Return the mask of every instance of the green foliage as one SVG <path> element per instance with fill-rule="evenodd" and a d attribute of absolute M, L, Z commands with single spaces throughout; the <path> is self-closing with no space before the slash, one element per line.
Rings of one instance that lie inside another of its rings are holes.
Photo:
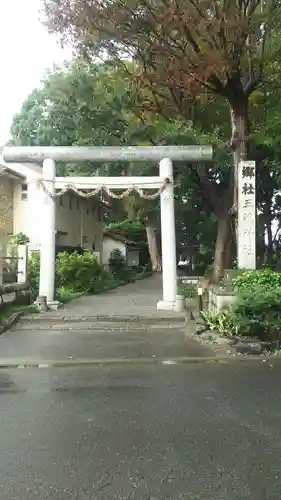
<path fill-rule="evenodd" d="M 118 276 L 123 276 L 126 270 L 126 261 L 124 256 L 119 249 L 115 249 L 111 251 L 109 259 L 109 266 L 111 271 L 113 275 Z"/>
<path fill-rule="evenodd" d="M 58 288 L 57 291 L 56 297 L 61 303 L 66 304 L 72 300 L 81 296 L 85 293 L 83 292 L 75 292 L 71 286 L 62 286 Z"/>
<path fill-rule="evenodd" d="M 17 245 L 27 245 L 30 241 L 29 237 L 22 232 L 12 234 L 9 240 L 12 244 Z"/>
<path fill-rule="evenodd" d="M 281 273 L 274 271 L 269 268 L 263 268 L 265 269 L 253 270 L 249 270 L 245 271 L 241 274 L 232 280 L 233 287 L 236 292 L 254 291 L 258 288 L 272 289 L 275 288 L 281 288 Z"/>
<path fill-rule="evenodd" d="M 273 288 L 257 287 L 256 289 L 252 288 L 241 292 L 239 299 L 233 310 L 234 320 L 238 333 L 243 336 L 256 336 L 263 340 L 281 340 L 281 288 Z"/>
<path fill-rule="evenodd" d="M 29 285 L 32 299 L 35 300 L 37 297 L 39 292 L 39 288 L 40 266 L 40 253 L 38 252 L 33 252 L 30 257 L 28 263 L 28 270 L 27 281 Z"/>
<path fill-rule="evenodd" d="M 66 287 L 73 292 L 89 292 L 93 293 L 100 290 L 105 276 L 105 273 L 95 254 L 88 252 L 81 254 L 74 252 L 70 254 L 66 252 L 63 252 L 58 254 L 56 266 L 58 279 L 58 283 L 59 287 Z"/>
<path fill-rule="evenodd" d="M 220 311 L 202 311 L 201 316 L 205 322 L 209 330 L 215 331 L 222 335 L 227 335 L 237 333 L 237 328 L 233 312 L 225 309 Z"/>
<path fill-rule="evenodd" d="M 143 245 L 147 245 L 146 237 L 145 228 L 144 224 L 139 220 L 130 220 L 126 219 L 119 222 L 112 222 L 105 226 L 105 230 L 108 230 L 119 234 L 123 236 L 127 239 L 138 243 L 138 246 Z"/>
<path fill-rule="evenodd" d="M 94 253 L 87 252 L 80 254 L 74 252 L 70 254 L 66 252 L 59 253 L 56 262 L 56 272 L 55 276 L 56 288 L 56 298 L 64 304 L 80 296 L 85 293 L 99 293 L 117 288 L 119 286 L 136 279 L 144 279 L 152 274 L 145 266 L 139 273 L 134 273 L 124 265 L 124 258 L 121 253 L 121 259 L 118 252 L 113 252 L 112 264 L 115 272 L 111 274 L 106 272 L 99 263 Z M 40 252 L 33 252 L 29 260 L 28 271 L 28 280 L 32 300 L 36 300 L 39 292 L 40 262 Z"/>
<path fill-rule="evenodd" d="M 195 284 L 191 283 L 181 283 L 178 287 L 178 293 L 186 298 L 195 298 L 197 295 L 197 287 Z"/>
<path fill-rule="evenodd" d="M 202 317 L 210 330 L 216 331 L 220 334 L 233 334 L 244 337 L 257 337 L 262 340 L 281 341 L 281 287 L 276 277 L 277 273 L 268 272 L 271 270 L 265 270 L 265 273 L 254 271 L 245 272 L 243 281 L 243 275 L 236 278 L 239 291 L 237 301 L 230 310 L 215 311 L 213 312 L 205 311 L 201 313 Z"/>

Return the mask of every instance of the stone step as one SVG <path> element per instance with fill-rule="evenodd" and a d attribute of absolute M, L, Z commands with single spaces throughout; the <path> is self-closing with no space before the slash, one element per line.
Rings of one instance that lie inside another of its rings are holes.
<path fill-rule="evenodd" d="M 86 320 L 80 321 L 64 321 L 58 320 L 50 322 L 44 321 L 36 321 L 34 320 L 30 321 L 22 320 L 17 325 L 17 329 L 34 331 L 37 330 L 46 330 L 55 332 L 68 330 L 69 331 L 87 331 L 91 332 L 96 331 L 128 331 L 151 330 L 159 329 L 163 330 L 170 329 L 182 329 L 185 324 L 183 321 L 171 323 L 167 321 L 157 322 L 146 322 L 114 321 L 90 321 Z"/>
<path fill-rule="evenodd" d="M 190 314 L 183 314 L 153 315 L 149 316 L 143 315 L 132 315 L 128 314 L 124 315 L 105 315 L 101 314 L 91 315 L 71 315 L 67 316 L 51 315 L 48 313 L 39 314 L 27 315 L 22 318 L 22 324 L 39 323 L 48 323 L 52 324 L 57 323 L 79 323 L 83 322 L 92 323 L 126 323 L 149 324 L 169 323 L 174 324 L 183 324 L 190 318 Z"/>

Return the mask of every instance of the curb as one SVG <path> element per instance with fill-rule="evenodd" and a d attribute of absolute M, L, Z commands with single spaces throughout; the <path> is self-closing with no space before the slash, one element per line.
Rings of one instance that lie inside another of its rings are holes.
<path fill-rule="evenodd" d="M 41 316 L 39 313 L 34 316 L 25 315 L 23 322 L 26 323 L 36 323 L 43 322 L 52 323 L 57 322 L 57 323 L 61 322 L 70 323 L 68 322 L 77 323 L 82 321 L 91 322 L 106 322 L 125 323 L 123 322 L 132 323 L 181 323 L 185 324 L 187 320 L 187 316 L 157 317 L 152 317 L 136 315 L 100 315 L 100 314 L 88 316 L 83 315 L 69 316 Z"/>
<path fill-rule="evenodd" d="M 65 367 L 107 366 L 142 365 L 162 365 L 197 364 L 201 363 L 214 364 L 226 364 L 236 362 L 252 362 L 257 361 L 263 364 L 274 360 L 260 356 L 250 357 L 246 356 L 242 357 L 226 356 L 217 357 L 184 357 L 167 359 L 153 358 L 145 358 L 103 359 L 87 359 L 65 360 L 54 360 L 50 361 L 40 360 L 10 360 L 5 361 L 0 359 L 0 369 L 13 369 L 36 368 L 46 369 L 58 367 L 62 368 Z"/>
<path fill-rule="evenodd" d="M 0 335 L 1 335 L 6 331 L 8 330 L 13 326 L 24 316 L 24 312 L 18 312 L 12 314 L 5 324 L 1 325 L 0 328 Z"/>

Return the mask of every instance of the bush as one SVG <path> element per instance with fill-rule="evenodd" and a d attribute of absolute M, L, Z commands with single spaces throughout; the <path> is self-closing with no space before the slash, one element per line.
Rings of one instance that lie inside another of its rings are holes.
<path fill-rule="evenodd" d="M 222 335 L 232 334 L 237 333 L 237 327 L 234 315 L 233 315 L 232 311 L 226 310 L 222 310 L 218 311 L 201 311 L 201 315 L 207 326 L 209 330 L 216 331 Z"/>
<path fill-rule="evenodd" d="M 66 252 L 59 253 L 56 260 L 56 272 L 55 276 L 56 298 L 63 302 L 67 302 L 83 293 L 99 293 L 103 291 L 110 290 L 135 279 L 140 279 L 145 277 L 151 275 L 151 272 L 145 268 L 138 274 L 124 265 L 125 260 L 122 254 L 120 260 L 119 251 L 115 251 L 111 264 L 116 273 L 108 274 L 99 263 L 95 254 L 88 252 L 81 254 L 77 252 L 70 253 Z M 28 281 L 30 288 L 32 300 L 37 298 L 39 291 L 40 263 L 40 252 L 34 252 L 29 259 L 28 270 Z"/>
<path fill-rule="evenodd" d="M 198 297 L 198 288 L 196 284 L 192 283 L 181 283 L 178 287 L 178 293 L 181 295 L 185 298 L 195 298 L 197 295 Z"/>
<path fill-rule="evenodd" d="M 126 265 L 126 260 L 124 256 L 119 249 L 114 249 L 111 253 L 109 259 L 109 264 L 110 270 L 114 278 L 120 280 L 124 283 L 130 282 L 134 280 L 136 276 L 136 272 L 134 269 L 130 268 Z"/>
<path fill-rule="evenodd" d="M 281 273 L 274 271 L 269 268 L 265 268 L 258 270 L 251 270 L 245 271 L 240 275 L 233 279 L 232 283 L 234 288 L 234 291 L 239 292 L 250 291 L 254 291 L 258 288 L 263 288 L 267 289 L 274 288 L 281 288 Z"/>
<path fill-rule="evenodd" d="M 10 242 L 11 243 L 15 245 L 26 245 L 31 242 L 30 241 L 29 237 L 22 232 L 21 232 L 11 235 L 9 240 Z"/>
<path fill-rule="evenodd" d="M 109 259 L 109 265 L 111 272 L 115 275 L 119 275 L 123 273 L 126 268 L 126 261 L 124 256 L 120 250 L 119 249 L 115 249 L 111 251 Z"/>
<path fill-rule="evenodd" d="M 238 298 L 238 301 L 233 310 L 234 320 L 238 333 L 243 336 L 247 336 L 251 337 L 256 336 L 262 340 L 281 340 L 281 287 L 277 288 L 261 286 L 255 289 L 251 289 L 241 292 Z"/>
<path fill-rule="evenodd" d="M 70 254 L 66 252 L 58 254 L 56 265 L 58 280 L 57 286 L 67 288 L 74 293 L 79 292 L 89 292 L 94 293 L 100 291 L 106 274 L 99 262 L 95 254 L 88 252 L 81 254 L 74 252 Z"/>
<path fill-rule="evenodd" d="M 40 266 L 40 252 L 33 252 L 30 257 L 28 263 L 28 268 L 27 281 L 29 285 L 31 297 L 32 300 L 35 300 L 37 298 L 39 291 Z"/>

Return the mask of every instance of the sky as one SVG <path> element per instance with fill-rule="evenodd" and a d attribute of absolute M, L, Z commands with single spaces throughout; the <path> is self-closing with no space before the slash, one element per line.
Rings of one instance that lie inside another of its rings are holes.
<path fill-rule="evenodd" d="M 42 8 L 42 0 L 0 0 L 0 59 L 1 63 L 0 84 L 0 147 L 8 140 L 11 123 L 14 115 L 20 111 L 22 103 L 31 91 L 40 84 L 46 70 L 52 68 L 54 64 L 62 64 L 64 60 L 70 59 L 71 51 L 60 47 L 55 37 L 49 34 L 40 20 L 43 15 L 39 13 Z"/>

